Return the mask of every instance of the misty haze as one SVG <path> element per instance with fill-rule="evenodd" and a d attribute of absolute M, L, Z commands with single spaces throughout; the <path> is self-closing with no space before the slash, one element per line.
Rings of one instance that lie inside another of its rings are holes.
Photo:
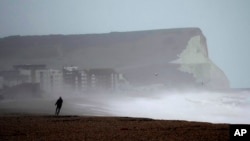
<path fill-rule="evenodd" d="M 98 140 L 108 141 L 125 140 L 131 141 L 136 140 L 146 141 L 153 140 L 200 140 L 204 141 L 227 140 L 234 140 L 233 130 L 249 128 L 245 137 L 249 136 L 250 114 L 250 83 L 249 78 L 250 66 L 249 62 L 250 12 L 250 1 L 246 0 L 231 1 L 223 0 L 130 0 L 76 0 L 72 1 L 64 0 L 43 0 L 39 1 L 21 0 L 0 0 L 0 140 L 31 140 L 58 140 L 62 141 L 75 140 L 83 141 Z M 244 140 L 240 135 L 236 140 Z"/>
<path fill-rule="evenodd" d="M 32 114 L 53 115 L 55 108 L 54 104 L 57 98 L 61 95 L 64 100 L 61 113 L 63 115 L 119 116 L 132 117 L 144 117 L 158 119 L 201 121 L 219 123 L 250 123 L 249 118 L 250 113 L 245 111 L 250 108 L 249 90 L 245 89 L 234 90 L 230 88 L 228 79 L 222 70 L 213 63 L 210 59 L 205 36 L 199 28 L 180 28 L 176 29 L 170 29 L 98 34 L 76 35 L 20 36 L 13 36 L 0 39 L 1 65 L 0 79 L 1 81 L 1 91 L 0 114 Z"/>

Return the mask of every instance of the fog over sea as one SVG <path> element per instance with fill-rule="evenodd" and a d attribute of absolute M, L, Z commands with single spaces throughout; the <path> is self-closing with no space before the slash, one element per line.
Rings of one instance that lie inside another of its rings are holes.
<path fill-rule="evenodd" d="M 188 91 L 166 90 L 145 90 L 136 90 L 124 92 L 119 92 L 107 94 L 77 95 L 62 95 L 64 102 L 61 111 L 61 115 L 97 116 L 111 116 L 134 117 L 141 117 L 166 120 L 179 120 L 196 121 L 216 123 L 250 124 L 250 91 L 214 91 L 196 90 Z M 36 115 L 54 115 L 55 109 L 55 103 L 59 95 L 54 95 L 52 96 L 45 96 L 41 98 L 34 98 L 8 99 L 0 101 L 0 115 L 25 115 L 29 114 Z"/>

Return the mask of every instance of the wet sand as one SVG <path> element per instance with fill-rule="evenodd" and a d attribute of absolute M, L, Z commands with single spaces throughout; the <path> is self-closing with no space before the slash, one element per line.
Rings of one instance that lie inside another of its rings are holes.
<path fill-rule="evenodd" d="M 229 124 L 215 124 L 199 122 L 180 121 L 170 120 L 156 120 L 144 118 L 115 117 L 101 117 L 79 116 L 59 116 L 27 115 L 6 115 L 4 116 L 0 116 L 0 140 L 3 141 L 7 140 L 14 141 L 88 141 L 98 140 L 105 141 L 175 141 L 225 141 L 229 140 Z"/>

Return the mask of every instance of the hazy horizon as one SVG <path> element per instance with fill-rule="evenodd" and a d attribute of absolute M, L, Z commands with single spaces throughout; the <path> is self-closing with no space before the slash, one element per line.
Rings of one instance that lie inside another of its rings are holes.
<path fill-rule="evenodd" d="M 0 38 L 15 35 L 40 35 L 61 34 L 65 35 L 74 34 L 86 34 L 101 33 L 135 31 L 159 29 L 164 29 L 188 27 L 199 27 L 207 39 L 209 58 L 224 71 L 230 82 L 232 88 L 250 88 L 250 79 L 247 77 L 250 71 L 249 54 L 250 20 L 249 9 L 250 1 L 246 0 L 218 0 L 213 0 L 209 1 L 203 0 L 192 0 L 188 1 L 178 0 L 156 0 L 152 1 L 134 0 L 123 1 L 111 0 L 102 1 L 94 0 L 76 0 L 72 1 L 62 0 L 56 0 L 52 1 L 46 0 L 41 1 L 21 0 L 15 0 L 11 1 L 7 0 L 2 0 L 0 3 Z"/>

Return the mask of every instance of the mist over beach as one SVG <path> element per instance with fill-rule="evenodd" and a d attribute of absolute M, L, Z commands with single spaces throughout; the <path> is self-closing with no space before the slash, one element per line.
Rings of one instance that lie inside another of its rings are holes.
<path fill-rule="evenodd" d="M 71 96 L 63 95 L 64 103 L 61 112 L 62 115 L 94 116 L 111 116 L 134 117 L 142 117 L 155 119 L 172 120 L 180 120 L 195 121 L 216 123 L 245 124 L 250 124 L 248 110 L 250 105 L 249 91 L 224 92 L 204 91 L 176 91 L 145 91 L 117 93 L 113 93 L 109 95 L 98 94 L 90 96 Z M 3 115 L 15 114 L 20 115 L 28 114 L 35 115 L 54 115 L 55 106 L 55 102 L 58 97 L 56 96 L 50 97 L 3 100 L 0 103 L 0 114 Z"/>

